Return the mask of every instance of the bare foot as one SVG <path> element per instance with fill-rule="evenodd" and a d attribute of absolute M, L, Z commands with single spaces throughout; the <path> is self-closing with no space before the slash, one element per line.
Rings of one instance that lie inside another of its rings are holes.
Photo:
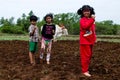
<path fill-rule="evenodd" d="M 49 60 L 48 62 L 47 60 L 47 64 L 50 64 Z"/>
<path fill-rule="evenodd" d="M 32 66 L 35 66 L 36 63 L 31 63 Z"/>
<path fill-rule="evenodd" d="M 86 76 L 88 77 L 91 77 L 91 73 L 90 75 L 89 72 L 85 72 L 85 73 L 82 74 Z"/>

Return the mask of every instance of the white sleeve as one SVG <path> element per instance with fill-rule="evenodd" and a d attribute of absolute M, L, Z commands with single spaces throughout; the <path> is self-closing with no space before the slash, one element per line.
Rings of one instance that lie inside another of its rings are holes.
<path fill-rule="evenodd" d="M 55 25 L 55 32 L 54 39 L 56 39 L 57 38 L 58 26 L 59 25 Z"/>
<path fill-rule="evenodd" d="M 59 27 L 61 26 L 55 25 L 56 28 L 54 38 L 55 40 L 58 36 L 59 38 L 62 34 L 62 29 Z"/>
<path fill-rule="evenodd" d="M 42 25 L 41 28 L 41 32 L 43 28 L 43 27 Z"/>

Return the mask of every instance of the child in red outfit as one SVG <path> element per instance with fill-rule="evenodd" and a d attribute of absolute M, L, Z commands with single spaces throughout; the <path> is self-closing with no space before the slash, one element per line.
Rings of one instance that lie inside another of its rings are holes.
<path fill-rule="evenodd" d="M 89 70 L 89 66 L 92 54 L 92 49 L 94 44 L 96 40 L 95 27 L 95 23 L 94 25 L 95 21 L 95 18 L 94 13 L 95 15 L 94 9 L 88 5 L 84 5 L 83 7 L 79 9 L 77 13 L 79 14 L 77 15 L 81 15 L 80 24 L 80 50 L 81 62 L 82 72 L 85 76 L 90 77 L 91 75 L 88 70 Z M 91 34 L 86 36 L 85 35 L 88 30 L 88 34 L 89 33 Z"/>

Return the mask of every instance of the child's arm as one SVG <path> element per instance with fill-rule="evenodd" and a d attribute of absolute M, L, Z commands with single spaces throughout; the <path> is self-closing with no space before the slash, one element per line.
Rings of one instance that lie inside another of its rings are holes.
<path fill-rule="evenodd" d="M 56 38 L 56 32 L 57 30 L 56 29 L 57 25 L 55 25 L 55 27 L 53 29 L 53 34 L 54 32 L 53 37 L 53 41 L 56 42 L 57 40 L 56 41 L 57 36 Z"/>
<path fill-rule="evenodd" d="M 56 25 L 55 25 L 52 30 L 52 35 L 55 35 L 56 27 Z"/>
<path fill-rule="evenodd" d="M 89 30 L 92 25 L 93 24 L 94 24 L 95 19 L 94 18 L 90 18 L 88 19 L 81 19 L 80 21 L 80 25 L 82 28 L 83 29 L 88 29 Z"/>
<path fill-rule="evenodd" d="M 32 31 L 32 27 L 30 30 L 30 36 L 33 36 L 35 32 L 36 28 L 36 26 Z"/>
<path fill-rule="evenodd" d="M 43 26 L 41 26 L 40 31 L 40 42 L 42 40 L 42 36 Z"/>
<path fill-rule="evenodd" d="M 95 19 L 95 15 L 91 15 L 91 18 Z"/>

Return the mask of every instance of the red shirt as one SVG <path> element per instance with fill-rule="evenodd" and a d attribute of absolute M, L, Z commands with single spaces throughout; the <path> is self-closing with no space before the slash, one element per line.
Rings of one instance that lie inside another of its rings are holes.
<path fill-rule="evenodd" d="M 96 40 L 95 27 L 95 23 L 94 25 L 95 20 L 92 18 L 88 18 L 84 17 L 80 19 L 80 44 L 94 44 Z M 87 30 L 91 30 L 92 32 L 92 34 L 86 37 L 83 36 Z"/>

